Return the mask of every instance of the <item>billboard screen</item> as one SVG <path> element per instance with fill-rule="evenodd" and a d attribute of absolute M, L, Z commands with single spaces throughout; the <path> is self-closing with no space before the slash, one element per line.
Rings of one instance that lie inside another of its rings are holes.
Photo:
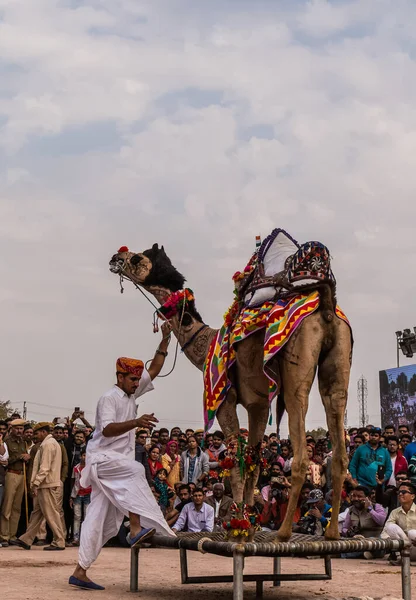
<path fill-rule="evenodd" d="M 416 365 L 408 365 L 406 366 L 379 371 L 381 411 L 381 422 L 383 428 L 392 422 L 396 427 L 400 424 L 407 424 L 412 425 L 416 420 Z"/>

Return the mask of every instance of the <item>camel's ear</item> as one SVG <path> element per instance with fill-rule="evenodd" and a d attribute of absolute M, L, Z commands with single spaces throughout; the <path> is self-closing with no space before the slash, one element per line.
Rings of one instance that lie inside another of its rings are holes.
<path fill-rule="evenodd" d="M 156 244 L 153 244 L 152 249 L 153 252 L 157 252 L 159 250 L 158 243 L 154 243 Z"/>

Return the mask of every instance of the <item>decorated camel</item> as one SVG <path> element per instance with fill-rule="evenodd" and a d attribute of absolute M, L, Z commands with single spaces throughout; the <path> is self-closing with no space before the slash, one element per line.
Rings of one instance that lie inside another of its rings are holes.
<path fill-rule="evenodd" d="M 335 302 L 335 281 L 330 268 L 328 249 L 317 242 L 300 245 L 281 229 L 274 231 L 253 255 L 243 272 L 234 274 L 235 300 L 225 317 L 225 324 L 219 331 L 206 326 L 196 308 L 192 291 L 184 288 L 185 278 L 173 266 L 164 249 L 157 244 L 141 253 L 133 253 L 123 246 L 110 260 L 110 270 L 152 294 L 160 305 L 158 315 L 169 320 L 174 334 L 187 358 L 204 374 L 206 428 L 216 416 L 228 444 L 228 465 L 234 501 L 240 506 L 252 506 L 259 464 L 259 448 L 268 422 L 270 401 L 277 394 L 277 413 L 278 427 L 284 410 L 288 413 L 289 432 L 294 456 L 292 465 L 291 490 L 286 515 L 277 535 L 279 540 L 285 541 L 291 537 L 293 519 L 308 466 L 307 450 L 305 440 L 305 421 L 311 387 L 317 371 L 320 393 L 326 414 L 333 452 L 332 465 L 333 505 L 331 522 L 325 533 L 328 539 L 338 539 L 338 518 L 342 486 L 346 475 L 347 463 L 344 434 L 344 416 L 347 399 L 352 349 L 352 337 L 349 323 Z M 238 402 L 248 411 L 249 437 L 243 456 L 237 410 Z"/>

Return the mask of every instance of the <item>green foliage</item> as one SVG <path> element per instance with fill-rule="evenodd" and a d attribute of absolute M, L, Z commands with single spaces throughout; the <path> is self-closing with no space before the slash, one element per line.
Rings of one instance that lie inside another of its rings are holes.
<path fill-rule="evenodd" d="M 319 427 L 319 428 L 311 430 L 306 431 L 306 435 L 311 436 L 317 441 L 319 438 L 323 438 L 326 437 L 327 430 L 325 428 L 321 427 Z"/>

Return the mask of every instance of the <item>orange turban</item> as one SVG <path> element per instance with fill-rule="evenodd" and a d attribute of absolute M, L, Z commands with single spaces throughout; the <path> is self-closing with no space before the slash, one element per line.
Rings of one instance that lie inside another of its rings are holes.
<path fill-rule="evenodd" d="M 120 373 L 127 374 L 132 374 L 138 377 L 141 377 L 144 367 L 144 363 L 140 360 L 125 357 L 121 357 L 117 359 L 116 366 L 116 371 Z"/>

